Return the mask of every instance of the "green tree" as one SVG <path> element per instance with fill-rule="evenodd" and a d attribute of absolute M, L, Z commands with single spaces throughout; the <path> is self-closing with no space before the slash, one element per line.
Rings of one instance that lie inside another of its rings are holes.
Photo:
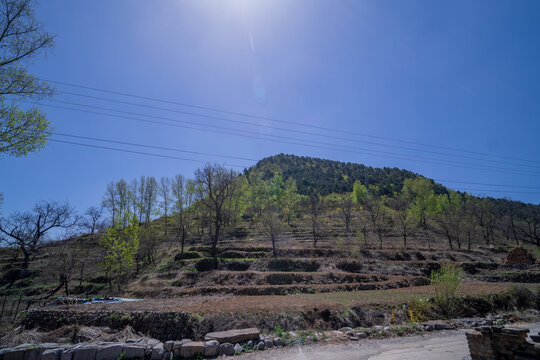
<path fill-rule="evenodd" d="M 285 215 L 288 225 L 290 226 L 293 219 L 297 217 L 298 212 L 299 208 L 299 205 L 304 197 L 298 193 L 296 181 L 290 176 L 285 183 L 284 208 Z"/>
<path fill-rule="evenodd" d="M 52 96 L 55 91 L 46 83 L 27 73 L 26 66 L 41 53 L 46 51 L 52 47 L 54 36 L 46 32 L 43 27 L 35 17 L 33 9 L 37 2 L 33 0 L 5 0 L 0 2 L 0 145 L 0 154 L 4 153 L 14 156 L 23 156 L 42 148 L 51 132 L 51 126 L 45 115 L 36 106 L 24 110 L 16 103 L 21 100 L 36 100 Z"/>
<path fill-rule="evenodd" d="M 427 217 L 434 208 L 435 206 L 435 200 L 433 186 L 429 179 L 421 177 L 418 177 L 413 179 L 405 179 L 402 194 L 412 201 L 410 209 L 411 214 L 418 219 L 419 225 L 426 229 L 428 228 Z"/>
<path fill-rule="evenodd" d="M 436 196 L 435 220 L 445 234 L 448 240 L 450 249 L 452 250 L 455 242 L 460 250 L 461 248 L 462 228 L 464 221 L 464 204 L 461 195 L 454 191 L 450 191 L 448 195 L 444 194 Z"/>
<path fill-rule="evenodd" d="M 123 287 L 127 282 L 129 276 L 133 270 L 135 262 L 135 257 L 139 247 L 138 226 L 138 222 L 134 215 L 130 215 L 126 226 L 124 227 L 120 219 L 115 219 L 112 227 L 108 228 L 105 234 L 100 240 L 100 245 L 105 249 L 106 253 L 102 265 L 103 269 L 107 273 L 109 280 L 109 284 L 112 284 L 112 279 L 114 279 L 117 285 L 118 291 L 121 291 Z"/>
<path fill-rule="evenodd" d="M 362 205 L 368 193 L 368 189 L 358 180 L 356 180 L 353 185 L 353 189 L 352 198 L 354 202 L 360 205 Z"/>

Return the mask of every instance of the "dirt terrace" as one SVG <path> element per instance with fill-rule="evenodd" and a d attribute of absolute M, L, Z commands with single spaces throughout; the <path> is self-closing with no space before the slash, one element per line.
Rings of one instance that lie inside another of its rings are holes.
<path fill-rule="evenodd" d="M 434 295 L 433 286 L 416 286 L 404 288 L 381 290 L 373 290 L 290 295 L 284 296 L 234 296 L 230 295 L 208 296 L 195 296 L 165 299 L 149 299 L 144 301 L 109 304 L 77 305 L 55 306 L 49 309 L 69 309 L 81 311 L 94 311 L 111 310 L 134 311 L 179 311 L 202 314 L 239 313 L 276 313 L 294 311 L 307 311 L 313 309 L 326 309 L 339 310 L 354 306 L 369 305 L 396 305 L 407 301 L 412 297 L 428 298 Z M 534 290 L 539 289 L 540 285 L 536 284 L 500 283 L 465 283 L 460 288 L 457 295 L 465 295 L 476 296 L 503 291 L 512 286 L 519 285 L 526 286 Z"/>

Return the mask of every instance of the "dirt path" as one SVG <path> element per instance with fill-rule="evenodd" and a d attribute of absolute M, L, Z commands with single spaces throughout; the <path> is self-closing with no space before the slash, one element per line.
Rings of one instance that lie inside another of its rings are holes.
<path fill-rule="evenodd" d="M 276 349 L 244 355 L 238 359 L 261 360 L 281 360 L 285 359 L 298 360 L 405 360 L 437 359 L 442 360 L 470 359 L 465 330 L 451 331 L 439 332 L 425 336 L 418 336 L 380 340 L 366 340 L 356 343 L 332 345 L 321 345 Z M 532 325 L 521 325 L 531 329 L 531 333 L 540 331 L 540 322 Z"/>

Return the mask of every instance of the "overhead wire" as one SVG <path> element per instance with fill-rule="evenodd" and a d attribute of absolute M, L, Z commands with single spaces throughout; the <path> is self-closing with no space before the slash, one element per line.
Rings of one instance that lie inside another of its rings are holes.
<path fill-rule="evenodd" d="M 501 172 L 519 175 L 540 176 L 540 174 L 523 172 L 515 169 L 459 162 L 443 159 L 435 159 L 426 157 L 414 156 L 407 154 L 403 155 L 385 151 L 346 146 L 342 145 L 295 138 L 268 134 L 262 134 L 251 131 L 239 129 L 223 127 L 207 124 L 202 124 L 190 121 L 133 112 L 107 108 L 91 105 L 74 103 L 58 100 L 46 100 L 52 102 L 108 111 L 124 114 L 139 116 L 194 125 L 211 127 L 213 129 L 204 129 L 143 119 L 133 118 L 129 116 L 119 116 L 117 115 L 61 106 L 57 106 L 44 103 L 39 103 L 42 105 L 75 111 L 79 111 L 120 118 L 170 126 L 175 126 L 208 132 L 225 133 L 221 131 L 215 129 L 226 130 L 225 134 L 250 138 L 254 138 L 259 140 L 274 141 L 291 144 L 344 152 L 372 155 L 382 154 L 386 156 L 401 159 L 431 163 L 440 165 L 453 166 L 465 168 Z M 296 142 L 269 139 L 261 136 L 295 141 Z M 21 102 L 33 103 L 35 102 L 23 101 Z M 236 134 L 237 131 L 242 134 Z"/>
<path fill-rule="evenodd" d="M 517 164 L 514 162 L 505 162 L 498 160 L 491 160 L 470 156 L 444 153 L 437 151 L 413 148 L 409 147 L 362 140 L 338 136 L 334 136 L 327 134 L 322 134 L 288 128 L 280 127 L 234 119 L 232 119 L 216 116 L 185 111 L 138 103 L 113 99 L 85 94 L 64 91 L 60 91 L 60 93 L 74 96 L 114 103 L 139 107 L 156 110 L 171 112 L 179 114 L 228 122 L 251 126 L 262 127 L 268 129 L 290 132 L 305 135 L 321 137 L 327 139 L 331 139 L 378 146 L 431 154 L 452 157 L 457 157 L 493 163 L 497 163 L 536 169 L 540 169 L 540 166 L 521 164 Z"/>
<path fill-rule="evenodd" d="M 439 145 L 428 144 L 424 143 L 389 137 L 380 136 L 348 130 L 344 130 L 304 123 L 284 120 L 271 117 L 257 115 L 225 110 L 214 107 L 197 105 L 184 102 L 174 101 L 145 96 L 138 95 L 125 92 L 117 91 L 60 81 L 45 79 L 40 79 L 54 84 L 101 92 L 145 100 L 187 107 L 210 111 L 242 117 L 269 121 L 279 123 L 328 131 L 377 139 L 415 145 L 441 149 L 452 151 L 506 159 L 540 164 L 540 161 L 536 160 L 527 159 L 511 156 L 499 155 L 482 152 L 463 149 Z"/>

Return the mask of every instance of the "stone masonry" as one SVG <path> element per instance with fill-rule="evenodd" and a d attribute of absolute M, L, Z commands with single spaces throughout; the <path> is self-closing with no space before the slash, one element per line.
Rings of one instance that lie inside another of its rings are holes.
<path fill-rule="evenodd" d="M 510 328 L 505 328 L 501 326 L 485 326 L 477 328 L 473 331 L 466 334 L 470 353 L 472 360 L 493 360 L 497 359 L 510 360 L 527 360 L 540 359 L 540 343 L 534 343 L 527 340 L 528 329 Z M 538 336 L 534 335 L 530 337 L 534 340 L 540 340 Z"/>

